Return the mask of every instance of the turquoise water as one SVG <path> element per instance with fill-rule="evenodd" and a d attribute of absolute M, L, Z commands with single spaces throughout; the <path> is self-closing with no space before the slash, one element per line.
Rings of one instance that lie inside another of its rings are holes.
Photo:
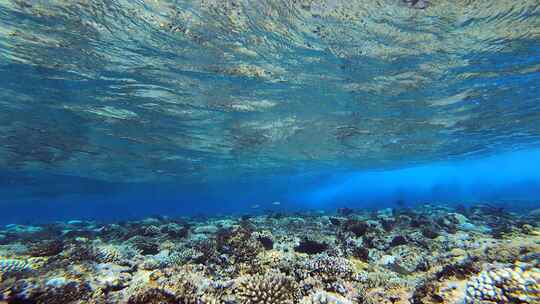
<path fill-rule="evenodd" d="M 374 208 L 437 202 L 453 205 L 488 202 L 508 208 L 536 208 L 540 197 L 540 11 L 539 1 L 341 1 L 337 0 L 273 1 L 104 1 L 5 1 L 0 1 L 0 179 L 1 223 L 47 221 L 59 219 L 86 218 L 111 219 L 141 217 L 154 214 L 172 215 L 234 213 L 263 213 L 267 210 L 290 211 L 344 207 Z"/>

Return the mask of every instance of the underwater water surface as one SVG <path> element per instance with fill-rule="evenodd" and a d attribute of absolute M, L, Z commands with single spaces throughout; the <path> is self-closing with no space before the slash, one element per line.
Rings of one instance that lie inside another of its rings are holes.
<path fill-rule="evenodd" d="M 0 303 L 183 303 L 204 304 L 445 303 L 449 304 L 540 303 L 540 5 L 539 1 L 467 0 L 0 0 Z"/>

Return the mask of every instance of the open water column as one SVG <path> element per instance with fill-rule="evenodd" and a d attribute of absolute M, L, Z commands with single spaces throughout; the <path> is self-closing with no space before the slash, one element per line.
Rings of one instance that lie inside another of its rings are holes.
<path fill-rule="evenodd" d="M 489 304 L 540 304 L 540 1 L 533 0 L 0 0 L 0 304 Z"/>

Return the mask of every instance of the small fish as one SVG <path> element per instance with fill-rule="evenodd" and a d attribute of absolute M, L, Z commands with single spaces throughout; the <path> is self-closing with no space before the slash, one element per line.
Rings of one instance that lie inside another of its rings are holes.
<path fill-rule="evenodd" d="M 256 209 L 260 207 L 260 205 L 256 204 L 255 204 L 251 206 L 252 209 Z"/>
<path fill-rule="evenodd" d="M 272 205 L 276 205 L 277 206 L 281 204 L 282 203 L 278 201 L 274 201 L 273 203 L 272 201 Z"/>

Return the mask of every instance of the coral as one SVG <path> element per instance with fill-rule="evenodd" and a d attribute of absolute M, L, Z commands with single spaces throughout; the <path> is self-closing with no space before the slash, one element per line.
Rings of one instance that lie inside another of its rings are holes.
<path fill-rule="evenodd" d="M 101 263 L 109 263 L 114 262 L 119 263 L 126 259 L 130 259 L 139 254 L 139 252 L 133 246 L 127 245 L 103 244 L 96 244 L 92 249 L 95 260 Z"/>
<path fill-rule="evenodd" d="M 513 267 L 498 267 L 494 269 L 482 271 L 479 275 L 473 278 L 467 283 L 465 300 L 465 304 L 515 303 L 528 304 L 540 303 L 540 270 L 538 260 L 536 264 L 522 263 L 518 263 Z"/>
<path fill-rule="evenodd" d="M 174 303 L 193 304 L 218 303 L 221 295 L 218 289 L 216 292 L 214 282 L 206 278 L 203 274 L 191 271 L 193 270 L 188 267 L 183 268 L 167 268 L 163 270 L 156 270 L 150 275 L 150 279 L 153 284 L 159 286 L 164 293 L 174 295 L 176 302 Z"/>
<path fill-rule="evenodd" d="M 185 244 L 184 248 L 176 250 L 172 253 L 172 255 L 176 261 L 181 263 L 183 262 L 192 261 L 196 263 L 207 264 L 215 261 L 219 253 L 217 250 L 217 243 L 215 240 L 205 239 L 200 240 L 192 241 Z"/>
<path fill-rule="evenodd" d="M 69 280 L 63 277 L 53 277 L 55 278 L 50 278 L 44 282 L 37 282 L 31 279 L 18 281 L 7 293 L 7 299 L 8 303 L 34 303 L 39 304 L 62 303 L 70 303 L 74 301 L 87 299 L 91 291 L 90 287 L 86 284 L 82 282 L 74 280 Z"/>
<path fill-rule="evenodd" d="M 128 304 L 178 304 L 176 297 L 172 292 L 159 288 L 145 288 L 135 292 L 135 293 L 130 296 L 128 300 Z"/>
<path fill-rule="evenodd" d="M 451 280 L 449 281 L 441 281 L 443 282 L 435 281 L 431 283 L 434 283 L 430 286 L 431 290 L 430 299 L 439 303 L 464 304 L 464 297 L 466 282 L 465 280 L 455 281 Z"/>
<path fill-rule="evenodd" d="M 93 248 L 95 257 L 98 262 L 105 263 L 116 262 L 120 260 L 121 258 L 121 253 L 118 247 L 117 247 L 113 245 L 100 245 Z"/>
<path fill-rule="evenodd" d="M 62 252 L 64 248 L 64 243 L 60 240 L 46 240 L 48 241 L 38 242 L 29 247 L 28 251 L 28 255 L 35 257 L 47 257 L 56 255 Z"/>
<path fill-rule="evenodd" d="M 184 225 L 181 225 L 177 223 L 169 223 L 167 224 L 161 228 L 161 231 L 169 236 L 170 238 L 175 239 L 179 239 L 187 237 L 189 233 L 189 228 Z"/>
<path fill-rule="evenodd" d="M 345 229 L 348 231 L 352 232 L 356 237 L 360 237 L 367 233 L 369 226 L 366 222 L 355 220 L 349 219 L 345 224 Z"/>
<path fill-rule="evenodd" d="M 370 272 L 363 272 L 359 273 L 358 278 L 362 284 L 362 288 L 365 289 L 381 288 L 388 289 L 392 289 L 404 287 L 408 285 L 408 281 L 401 278 L 395 273 L 391 271 L 381 271 L 375 270 Z"/>
<path fill-rule="evenodd" d="M 73 243 L 68 243 L 61 254 L 64 259 L 76 262 L 89 261 L 96 261 L 96 251 L 94 247 L 90 242 L 86 241 L 82 241 Z"/>
<path fill-rule="evenodd" d="M 129 268 L 124 266 L 120 266 L 115 264 L 109 263 L 111 264 L 99 264 L 94 268 L 95 272 L 93 276 L 92 285 L 98 287 L 102 290 L 107 292 L 112 291 L 117 291 L 126 288 L 129 284 L 133 276 L 128 272 Z"/>
<path fill-rule="evenodd" d="M 354 265 L 348 260 L 344 258 L 336 257 L 332 257 L 323 254 L 316 257 L 305 262 L 304 266 L 310 275 L 314 276 L 318 278 L 324 282 L 332 282 L 338 279 L 349 279 L 353 277 L 354 271 Z"/>
<path fill-rule="evenodd" d="M 428 267 L 428 263 L 425 257 L 426 254 L 417 247 L 400 245 L 391 249 L 390 252 L 395 259 L 389 266 L 393 270 L 399 273 L 404 274 L 410 274 L 416 271 L 423 270 L 425 271 Z"/>
<path fill-rule="evenodd" d="M 298 289 L 296 284 L 292 278 L 279 274 L 271 274 L 273 275 L 261 276 L 248 276 L 241 279 L 235 290 L 236 297 L 241 304 L 290 304 L 294 303 L 297 296 Z"/>
<path fill-rule="evenodd" d="M 112 303 L 251 304 L 264 303 L 305 304 L 326 303 L 341 304 L 360 303 L 416 303 L 464 304 L 467 295 L 467 304 L 538 303 L 538 267 L 540 236 L 534 233 L 538 228 L 518 215 L 504 213 L 502 224 L 483 210 L 468 212 L 466 218 L 448 208 L 426 206 L 418 208 L 379 212 L 358 210 L 346 217 L 329 216 L 322 213 L 297 214 L 293 216 L 270 214 L 237 218 L 194 218 L 175 221 L 163 218 L 99 225 L 94 222 L 59 223 L 30 229 L 12 226 L 0 229 L 0 235 L 5 235 L 0 246 L 0 272 L 0 302 L 17 303 L 76 303 L 103 304 Z M 498 229 L 511 232 L 511 238 L 495 239 L 491 231 Z M 189 231 L 205 231 L 188 235 Z M 477 229 L 487 226 L 493 229 Z"/>
<path fill-rule="evenodd" d="M 401 235 L 396 235 L 392 240 L 390 244 L 390 247 L 393 247 L 402 245 L 406 245 L 408 242 L 407 238 L 405 236 Z"/>
<path fill-rule="evenodd" d="M 360 303 L 367 304 L 407 304 L 412 303 L 409 301 L 410 295 L 407 289 L 403 288 L 375 288 L 364 293 L 360 298 Z"/>
<path fill-rule="evenodd" d="M 300 304 L 351 304 L 353 303 L 349 300 L 339 295 L 323 291 L 319 291 L 309 296 L 304 297 L 300 302 Z"/>
<path fill-rule="evenodd" d="M 257 236 L 253 234 L 252 230 L 244 226 L 233 229 L 222 229 L 218 231 L 217 242 L 218 250 L 222 253 L 230 254 L 234 258 L 235 262 L 247 262 L 255 259 L 257 255 L 263 250 L 263 246 L 260 241 L 257 240 Z"/>
<path fill-rule="evenodd" d="M 161 234 L 161 228 L 155 225 L 150 225 L 148 226 L 147 226 L 143 229 L 143 233 L 141 233 L 145 236 L 153 237 L 157 236 Z"/>
<path fill-rule="evenodd" d="M 143 255 L 150 255 L 157 254 L 159 251 L 159 244 L 156 239 L 149 237 L 138 236 L 134 236 L 127 241 L 129 243 L 134 247 Z"/>
<path fill-rule="evenodd" d="M 528 242 L 524 239 L 513 238 L 515 239 L 512 241 L 505 241 L 499 244 L 495 244 L 491 246 L 486 247 L 482 255 L 488 260 L 493 262 L 508 263 L 512 263 L 516 261 L 519 257 L 526 253 L 531 252 L 540 252 L 540 244 L 536 244 L 533 242 Z"/>
<path fill-rule="evenodd" d="M 328 244 L 312 239 L 306 237 L 301 240 L 298 245 L 293 249 L 296 251 L 301 253 L 314 254 L 318 254 L 323 252 L 329 248 Z"/>
<path fill-rule="evenodd" d="M 202 261 L 206 260 L 202 257 L 205 255 L 201 252 L 193 248 L 186 248 L 181 250 L 172 252 L 169 256 L 168 259 L 168 264 L 180 266 L 190 261 Z"/>
<path fill-rule="evenodd" d="M 433 228 L 428 226 L 429 227 L 424 227 L 421 231 L 423 236 L 427 237 L 425 238 L 433 239 L 437 238 L 440 234 L 434 229 Z"/>
<path fill-rule="evenodd" d="M 0 258 L 0 274 L 18 272 L 30 270 L 33 268 L 31 263 L 27 260 L 15 259 L 8 259 Z"/>
<path fill-rule="evenodd" d="M 291 252 L 285 252 L 274 250 L 265 251 L 258 255 L 258 259 L 262 267 L 266 269 L 273 269 L 278 270 L 283 273 L 290 274 L 296 269 L 300 267 L 297 255 Z"/>
<path fill-rule="evenodd" d="M 254 237 L 261 243 L 265 250 L 269 250 L 273 249 L 274 245 L 274 241 L 272 235 L 269 231 L 265 231 L 261 232 L 256 232 L 254 233 Z"/>

